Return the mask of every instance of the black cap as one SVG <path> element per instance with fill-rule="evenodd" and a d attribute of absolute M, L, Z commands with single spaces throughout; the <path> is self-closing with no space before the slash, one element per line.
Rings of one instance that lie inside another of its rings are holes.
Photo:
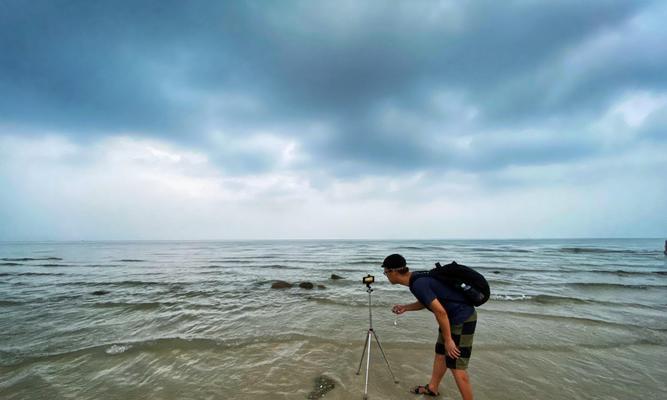
<path fill-rule="evenodd" d="M 404 257 L 399 254 L 391 254 L 385 258 L 383 262 L 382 267 L 386 269 L 398 269 L 402 268 L 406 266 L 406 261 Z"/>

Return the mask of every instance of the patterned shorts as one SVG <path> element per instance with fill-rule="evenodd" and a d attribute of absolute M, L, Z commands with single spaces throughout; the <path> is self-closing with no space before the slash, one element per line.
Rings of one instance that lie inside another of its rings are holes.
<path fill-rule="evenodd" d="M 446 355 L 446 367 L 452 369 L 459 369 L 463 370 L 467 369 L 472 350 L 473 340 L 477 319 L 477 314 L 475 310 L 472 315 L 465 321 L 461 324 L 452 325 L 450 326 L 452 337 L 455 343 L 460 350 L 460 357 L 457 359 L 453 359 Z M 439 328 L 439 332 L 437 342 L 435 346 L 435 352 L 438 354 L 446 354 L 444 343 L 444 339 L 442 333 Z"/>

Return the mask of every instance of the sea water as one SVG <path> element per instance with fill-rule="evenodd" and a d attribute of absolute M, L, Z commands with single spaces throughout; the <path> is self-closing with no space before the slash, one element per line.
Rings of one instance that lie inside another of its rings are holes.
<path fill-rule="evenodd" d="M 478 310 L 478 323 L 469 371 L 478 399 L 663 399 L 667 390 L 667 371 L 663 366 L 667 350 L 667 261 L 660 239 L 575 240 L 287 241 L 205 242 L 0 242 L 0 399 L 232 399 L 251 398 L 306 399 L 315 389 L 316 379 L 324 377 L 335 384 L 323 397 L 331 399 L 362 398 L 366 360 L 356 376 L 369 326 L 369 294 L 360 279 L 369 273 L 377 277 L 371 294 L 373 326 L 399 384 L 395 384 L 374 340 L 371 348 L 370 399 L 409 399 L 409 387 L 429 381 L 437 330 L 434 316 L 426 310 L 401 315 L 398 322 L 390 307 L 415 301 L 406 286 L 388 284 L 380 266 L 385 255 L 398 252 L 405 256 L 411 270 L 425 270 L 454 260 L 473 267 L 489 279 L 493 298 Z M 439 389 L 448 397 L 459 398 L 453 379 L 448 375 Z M 293 288 L 271 289 L 276 279 L 293 283 Z M 311 290 L 298 287 L 301 281 L 315 284 Z M 332 273 L 345 279 L 330 280 Z"/>

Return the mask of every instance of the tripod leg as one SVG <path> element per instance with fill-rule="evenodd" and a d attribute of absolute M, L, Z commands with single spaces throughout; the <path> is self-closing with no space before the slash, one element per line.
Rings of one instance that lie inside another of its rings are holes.
<path fill-rule="evenodd" d="M 370 331 L 368 331 L 365 340 L 365 344 L 364 349 L 362 352 L 362 353 L 358 369 L 356 373 L 356 375 L 359 375 L 361 367 L 364 357 L 364 355 L 368 346 L 369 342 Z"/>
<path fill-rule="evenodd" d="M 368 350 L 367 357 L 367 362 L 365 378 L 364 400 L 368 399 L 368 391 L 369 369 L 370 365 L 371 345 L 371 334 L 372 330 L 369 330 L 368 335 L 367 346 Z"/>
<path fill-rule="evenodd" d="M 394 381 L 394 383 L 399 383 L 395 376 L 394 375 L 387 358 L 384 352 L 376 333 L 373 330 L 373 334 L 380 350 L 383 357 L 385 361 L 391 375 Z"/>

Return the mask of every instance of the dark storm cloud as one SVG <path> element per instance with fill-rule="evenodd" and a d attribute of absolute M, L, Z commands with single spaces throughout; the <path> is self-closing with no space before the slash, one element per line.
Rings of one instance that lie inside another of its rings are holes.
<path fill-rule="evenodd" d="M 6 119 L 10 122 L 31 123 L 48 127 L 54 127 L 85 134 L 114 132 L 120 130 L 145 130 L 165 133 L 182 131 L 184 119 L 194 107 L 173 97 L 169 92 L 170 85 L 179 86 L 178 54 L 185 44 L 179 41 L 179 26 L 188 27 L 185 11 L 159 5 L 146 3 L 141 6 L 108 2 L 39 1 L 30 3 L 20 2 L 2 2 L 0 45 L 3 50 L 0 61 L 2 90 L 6 94 L 0 101 Z"/>
<path fill-rule="evenodd" d="M 626 89 L 665 89 L 667 52 L 653 52 L 638 40 L 653 38 L 642 31 L 616 47 L 631 54 L 604 53 L 605 65 L 592 65 L 577 58 L 570 62 L 569 55 L 597 36 L 626 28 L 639 15 L 651 15 L 656 8 L 656 19 L 644 21 L 660 29 L 664 8 L 659 2 L 602 0 L 546 2 L 342 2 L 171 2 L 3 1 L 0 5 L 0 124 L 60 130 L 79 138 L 128 132 L 159 137 L 207 150 L 223 167 L 238 171 L 267 170 L 275 164 L 251 152 L 232 153 L 211 146 L 207 134 L 216 129 L 237 140 L 256 130 L 278 131 L 298 139 L 314 163 L 337 174 L 387 173 L 447 166 L 468 169 L 493 169 L 508 165 L 565 161 L 587 156 L 596 150 L 589 141 L 545 139 L 520 141 L 484 140 L 483 132 L 510 129 L 541 128 L 545 121 L 595 117 Z M 463 127 L 469 131 L 454 130 L 460 115 L 440 115 L 430 102 L 438 91 L 460 93 L 465 102 L 479 111 L 476 121 Z M 414 124 L 387 125 L 378 116 L 387 104 L 411 113 Z M 442 137 L 475 134 L 471 146 L 461 151 L 437 144 Z M 328 126 L 327 135 L 313 134 L 304 128 L 315 123 Z"/>

